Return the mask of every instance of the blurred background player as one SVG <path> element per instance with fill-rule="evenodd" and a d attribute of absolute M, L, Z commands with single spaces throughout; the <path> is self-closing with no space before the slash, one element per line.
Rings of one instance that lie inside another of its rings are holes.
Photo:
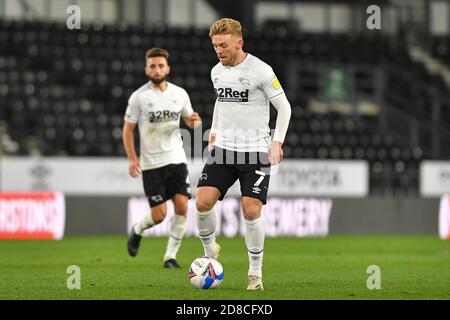
<path fill-rule="evenodd" d="M 271 67 L 256 57 L 243 51 L 243 39 L 240 22 L 232 19 L 224 18 L 217 21 L 211 26 L 209 34 L 216 53 L 220 61 L 211 71 L 211 77 L 217 96 L 209 139 L 210 155 L 199 179 L 196 200 L 198 230 L 206 255 L 217 258 L 221 247 L 215 242 L 216 218 L 214 207 L 218 199 L 222 201 L 228 189 L 239 179 L 242 194 L 241 201 L 246 228 L 245 240 L 248 251 L 249 266 L 248 275 L 248 290 L 263 290 L 262 275 L 262 266 L 265 234 L 263 220 L 261 216 L 262 205 L 266 204 L 270 173 L 270 165 L 279 164 L 283 157 L 282 145 L 287 131 L 291 114 L 291 107 L 281 86 Z M 269 123 L 270 117 L 269 100 L 278 111 L 274 136 L 271 143 Z"/>
<path fill-rule="evenodd" d="M 168 61 L 169 54 L 165 49 L 153 48 L 146 52 L 146 65 L 145 72 L 150 81 L 131 94 L 126 112 L 123 133 L 123 142 L 129 161 L 129 174 L 133 177 L 138 177 L 142 170 L 144 189 L 151 208 L 150 213 L 146 213 L 131 229 L 128 242 L 128 252 L 132 257 L 136 256 L 144 230 L 152 227 L 162 222 L 167 214 L 166 200 L 172 199 L 174 206 L 174 215 L 171 224 L 169 238 L 164 258 L 164 268 L 181 268 L 175 259 L 185 231 L 187 219 L 188 200 L 191 196 L 189 175 L 186 164 L 187 160 L 179 130 L 181 117 L 189 128 L 194 128 L 201 124 L 201 119 L 197 113 L 193 111 L 188 94 L 184 89 L 167 81 L 166 78 L 170 72 Z M 137 124 L 139 128 L 140 138 L 140 158 L 137 154 L 134 145 L 134 130 Z"/>

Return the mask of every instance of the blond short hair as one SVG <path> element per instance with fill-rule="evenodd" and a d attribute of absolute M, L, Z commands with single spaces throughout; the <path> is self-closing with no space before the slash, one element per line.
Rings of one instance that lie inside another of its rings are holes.
<path fill-rule="evenodd" d="M 242 30 L 240 22 L 236 20 L 229 18 L 222 18 L 214 23 L 210 28 L 209 34 L 210 38 L 211 38 L 216 35 L 221 34 L 228 34 L 237 35 L 241 37 L 242 37 Z"/>

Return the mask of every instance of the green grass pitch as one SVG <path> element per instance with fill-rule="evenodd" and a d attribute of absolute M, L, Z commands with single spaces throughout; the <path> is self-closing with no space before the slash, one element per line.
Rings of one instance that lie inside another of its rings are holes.
<path fill-rule="evenodd" d="M 224 281 L 218 289 L 202 290 L 193 288 L 187 278 L 188 265 L 197 257 L 203 255 L 199 238 L 185 238 L 177 258 L 183 266 L 182 270 L 162 269 L 162 260 L 167 238 L 143 238 L 138 256 L 134 258 L 128 256 L 125 236 L 98 236 L 68 237 L 60 241 L 0 241 L 0 299 L 162 299 L 166 300 L 205 299 L 224 300 L 283 299 L 287 300 L 308 299 L 450 299 L 450 242 L 441 240 L 434 236 L 331 236 L 324 238 L 266 238 L 263 270 L 265 291 L 251 292 L 246 291 L 248 262 L 244 238 L 218 238 L 222 248 L 221 260 L 225 274 Z M 81 270 L 81 290 L 69 290 L 65 284 L 70 275 L 66 271 L 69 265 L 78 265 Z M 369 290 L 366 285 L 369 275 L 366 268 L 371 265 L 378 265 L 381 271 L 381 289 Z"/>

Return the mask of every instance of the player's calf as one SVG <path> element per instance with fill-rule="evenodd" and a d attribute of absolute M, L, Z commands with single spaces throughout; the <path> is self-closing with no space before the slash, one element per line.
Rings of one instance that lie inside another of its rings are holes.
<path fill-rule="evenodd" d="M 165 204 L 151 208 L 151 212 L 152 218 L 155 224 L 155 225 L 161 223 L 166 218 L 167 214 L 167 209 Z"/>

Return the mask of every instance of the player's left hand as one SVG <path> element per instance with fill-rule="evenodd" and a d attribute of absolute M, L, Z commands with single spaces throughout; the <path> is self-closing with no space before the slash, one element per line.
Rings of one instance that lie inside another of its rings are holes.
<path fill-rule="evenodd" d="M 187 118 L 188 122 L 188 126 L 191 128 L 195 128 L 199 126 L 201 123 L 202 122 L 201 118 L 197 112 L 193 112 L 190 117 Z"/>
<path fill-rule="evenodd" d="M 283 158 L 283 156 L 282 143 L 277 141 L 273 141 L 269 149 L 268 153 L 269 161 L 271 165 L 276 165 L 280 163 Z"/>

